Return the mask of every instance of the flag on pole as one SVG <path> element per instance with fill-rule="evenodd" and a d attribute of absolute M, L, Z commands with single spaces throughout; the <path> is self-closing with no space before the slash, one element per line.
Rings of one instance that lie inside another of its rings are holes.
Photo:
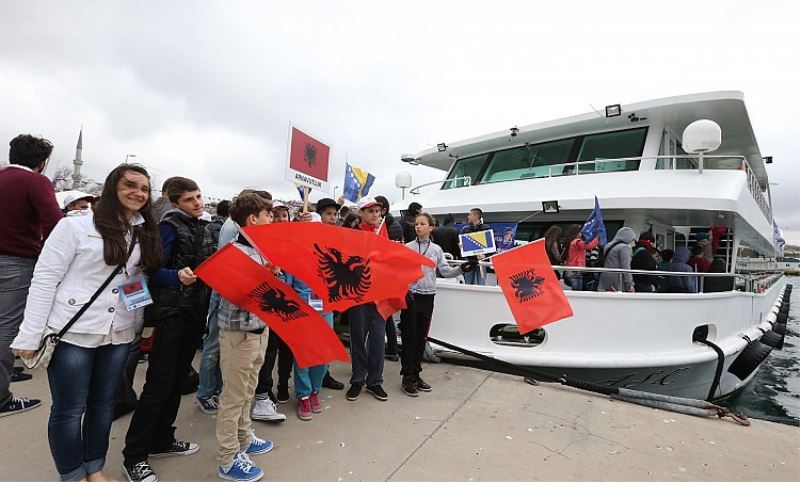
<path fill-rule="evenodd" d="M 589 242 L 597 238 L 599 239 L 599 244 L 604 246 L 608 243 L 606 229 L 600 208 L 598 199 L 595 195 L 595 205 L 593 210 L 586 222 L 581 229 L 581 234 L 585 242 Z"/>
<path fill-rule="evenodd" d="M 245 227 L 242 232 L 270 261 L 304 281 L 322 300 L 326 311 L 342 311 L 356 305 L 392 298 L 405 297 L 410 284 L 420 279 L 423 274 L 422 266 L 436 267 L 433 261 L 403 245 L 365 231 L 350 229 L 319 223 L 284 223 Z"/>
<path fill-rule="evenodd" d="M 195 274 L 227 300 L 258 317 L 281 337 L 287 343 L 300 367 L 323 365 L 335 360 L 348 361 L 347 353 L 337 335 L 317 311 L 300 298 L 290 286 L 277 279 L 268 268 L 254 260 L 233 243 L 227 245 L 210 257 L 195 270 Z"/>
<path fill-rule="evenodd" d="M 499 284 L 505 296 L 521 334 L 527 333 L 543 325 L 568 317 L 573 316 L 573 312 L 557 278 L 546 253 L 544 238 L 517 248 L 495 255 L 491 258 Z"/>
<path fill-rule="evenodd" d="M 299 193 L 301 201 L 305 201 L 305 186 L 299 183 L 295 182 L 294 183 L 294 184 Z"/>
<path fill-rule="evenodd" d="M 371 187 L 375 180 L 374 176 L 368 172 L 359 168 L 353 166 L 347 163 L 346 168 L 343 193 L 344 198 L 352 202 L 358 202 L 358 200 L 367 195 Z"/>

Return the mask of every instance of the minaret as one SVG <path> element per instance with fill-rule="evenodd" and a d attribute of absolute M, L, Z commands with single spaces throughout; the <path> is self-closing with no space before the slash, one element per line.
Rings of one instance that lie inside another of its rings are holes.
<path fill-rule="evenodd" d="M 72 177 L 73 181 L 72 185 L 72 189 L 79 189 L 81 180 L 81 167 L 83 163 L 82 160 L 82 126 L 81 128 L 76 148 L 76 156 L 73 162 L 74 166 Z"/>

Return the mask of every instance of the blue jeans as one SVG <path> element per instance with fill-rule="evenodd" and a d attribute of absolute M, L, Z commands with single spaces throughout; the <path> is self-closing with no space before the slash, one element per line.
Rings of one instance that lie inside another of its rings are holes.
<path fill-rule="evenodd" d="M 574 291 L 582 291 L 583 287 L 583 280 L 582 276 L 572 276 L 574 277 L 570 277 L 564 278 Z"/>
<path fill-rule="evenodd" d="M 220 392 L 222 379 L 219 364 L 219 355 L 220 351 L 219 342 L 219 332 L 218 317 L 220 301 L 220 296 L 216 291 L 212 291 L 210 301 L 210 305 L 208 315 L 208 332 L 205 339 L 200 363 L 199 378 L 199 383 L 196 395 L 198 399 L 207 399 Z"/>
<path fill-rule="evenodd" d="M 128 344 L 102 346 L 97 348 L 84 348 L 61 341 L 57 346 L 47 369 L 49 384 L 53 402 L 48 424 L 48 438 L 52 456 L 62 481 L 77 481 L 101 470 L 104 466 L 109 443 L 110 428 L 113 420 L 117 386 L 127 358 L 129 348 Z"/>
<path fill-rule="evenodd" d="M 468 272 L 464 273 L 465 285 L 485 285 L 485 275 L 481 273 L 481 266 L 476 266 L 473 270 Z"/>
<path fill-rule="evenodd" d="M 328 364 L 302 368 L 298 367 L 295 359 L 294 368 L 294 386 L 296 394 L 296 398 L 299 400 L 310 395 L 313 391 L 317 393 L 321 390 L 323 380 L 327 372 L 328 368 Z M 331 328 L 333 325 L 333 313 L 320 313 Z"/>
<path fill-rule="evenodd" d="M 13 369 L 15 358 L 10 348 L 11 344 L 18 333 L 22 321 L 28 293 L 36 260 L 32 259 L 0 255 L 0 407 L 8 402 L 13 397 L 9 387 L 10 381 L 10 375 Z"/>
<path fill-rule="evenodd" d="M 355 306 L 347 310 L 350 329 L 350 347 L 352 374 L 350 384 L 362 386 L 365 384 L 369 386 L 382 385 L 383 380 L 386 320 L 380 316 L 374 302 Z"/>

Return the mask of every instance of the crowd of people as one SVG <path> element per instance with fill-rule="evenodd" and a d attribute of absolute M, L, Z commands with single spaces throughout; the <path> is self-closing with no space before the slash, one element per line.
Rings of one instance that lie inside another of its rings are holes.
<path fill-rule="evenodd" d="M 251 457 L 269 452 L 274 443 L 257 435 L 253 420 L 282 421 L 287 417 L 277 408 L 295 398 L 297 418 L 308 422 L 321 413 L 320 390 L 343 390 L 345 385 L 332 377 L 327 365 L 299 368 L 288 346 L 257 316 L 226 300 L 200 280 L 193 270 L 217 250 L 230 243 L 267 268 L 313 306 L 316 296 L 302 280 L 268 263 L 240 232 L 239 227 L 288 222 L 320 222 L 377 234 L 384 224 L 389 238 L 431 259 L 437 268 L 423 267 L 423 277 L 410 287 L 400 318 L 402 350 L 398 350 L 394 319 L 381 316 L 374 303 L 363 303 L 338 314 L 349 325 L 352 374 L 345 399 L 355 402 L 364 389 L 380 402 L 389 399 L 384 386 L 384 360 L 400 361 L 400 390 L 411 398 L 433 389 L 421 376 L 423 355 L 433 312 L 437 276 L 476 276 L 477 257 L 451 267 L 443 253 L 456 257 L 458 238 L 451 217 L 435 232 L 435 219 L 414 202 L 398 221 L 389 212 L 389 200 L 382 196 L 360 198 L 354 210 L 331 198 L 320 199 L 310 210 L 296 213 L 265 190 L 244 189 L 232 200 L 218 203 L 215 217 L 208 221 L 201 188 L 193 179 L 172 176 L 163 183 L 160 197 L 153 200 L 151 178 L 144 166 L 124 163 L 108 173 L 99 197 L 77 194 L 58 203 L 50 180 L 43 175 L 53 147 L 47 139 L 21 134 L 10 141 L 9 165 L 0 171 L 0 200 L 9 208 L 5 215 L 7 234 L 0 238 L 0 416 L 13 416 L 41 406 L 43 401 L 13 394 L 10 390 L 16 357 L 34 361 L 47 334 L 62 332 L 46 368 L 52 402 L 47 439 L 60 480 L 111 481 L 104 470 L 111 426 L 119 415 L 133 411 L 125 438 L 123 473 L 132 482 L 157 482 L 151 458 L 198 453 L 198 443 L 181 440 L 174 426 L 184 393 L 194 391 L 200 411 L 216 415 L 217 475 L 226 480 L 255 481 L 265 472 Z M 144 387 L 137 397 L 133 385 L 136 367 L 145 355 L 147 362 Z M 470 211 L 468 230 L 481 228 L 480 209 Z M 143 307 L 133 303 L 129 293 L 145 294 L 151 303 Z M 199 372 L 192 388 L 193 362 L 200 347 Z M 320 312 L 331 326 L 335 313 Z M 293 396 L 288 384 L 293 373 Z M 272 377 L 277 362 L 277 384 Z"/>

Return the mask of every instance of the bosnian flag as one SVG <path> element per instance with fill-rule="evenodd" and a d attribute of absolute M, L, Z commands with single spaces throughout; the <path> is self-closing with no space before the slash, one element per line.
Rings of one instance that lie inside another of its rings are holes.
<path fill-rule="evenodd" d="M 595 207 L 581 230 L 581 234 L 585 242 L 589 242 L 597 238 L 598 238 L 600 242 L 599 244 L 604 246 L 608 243 L 606 229 L 600 208 L 598 199 L 595 195 Z"/>

